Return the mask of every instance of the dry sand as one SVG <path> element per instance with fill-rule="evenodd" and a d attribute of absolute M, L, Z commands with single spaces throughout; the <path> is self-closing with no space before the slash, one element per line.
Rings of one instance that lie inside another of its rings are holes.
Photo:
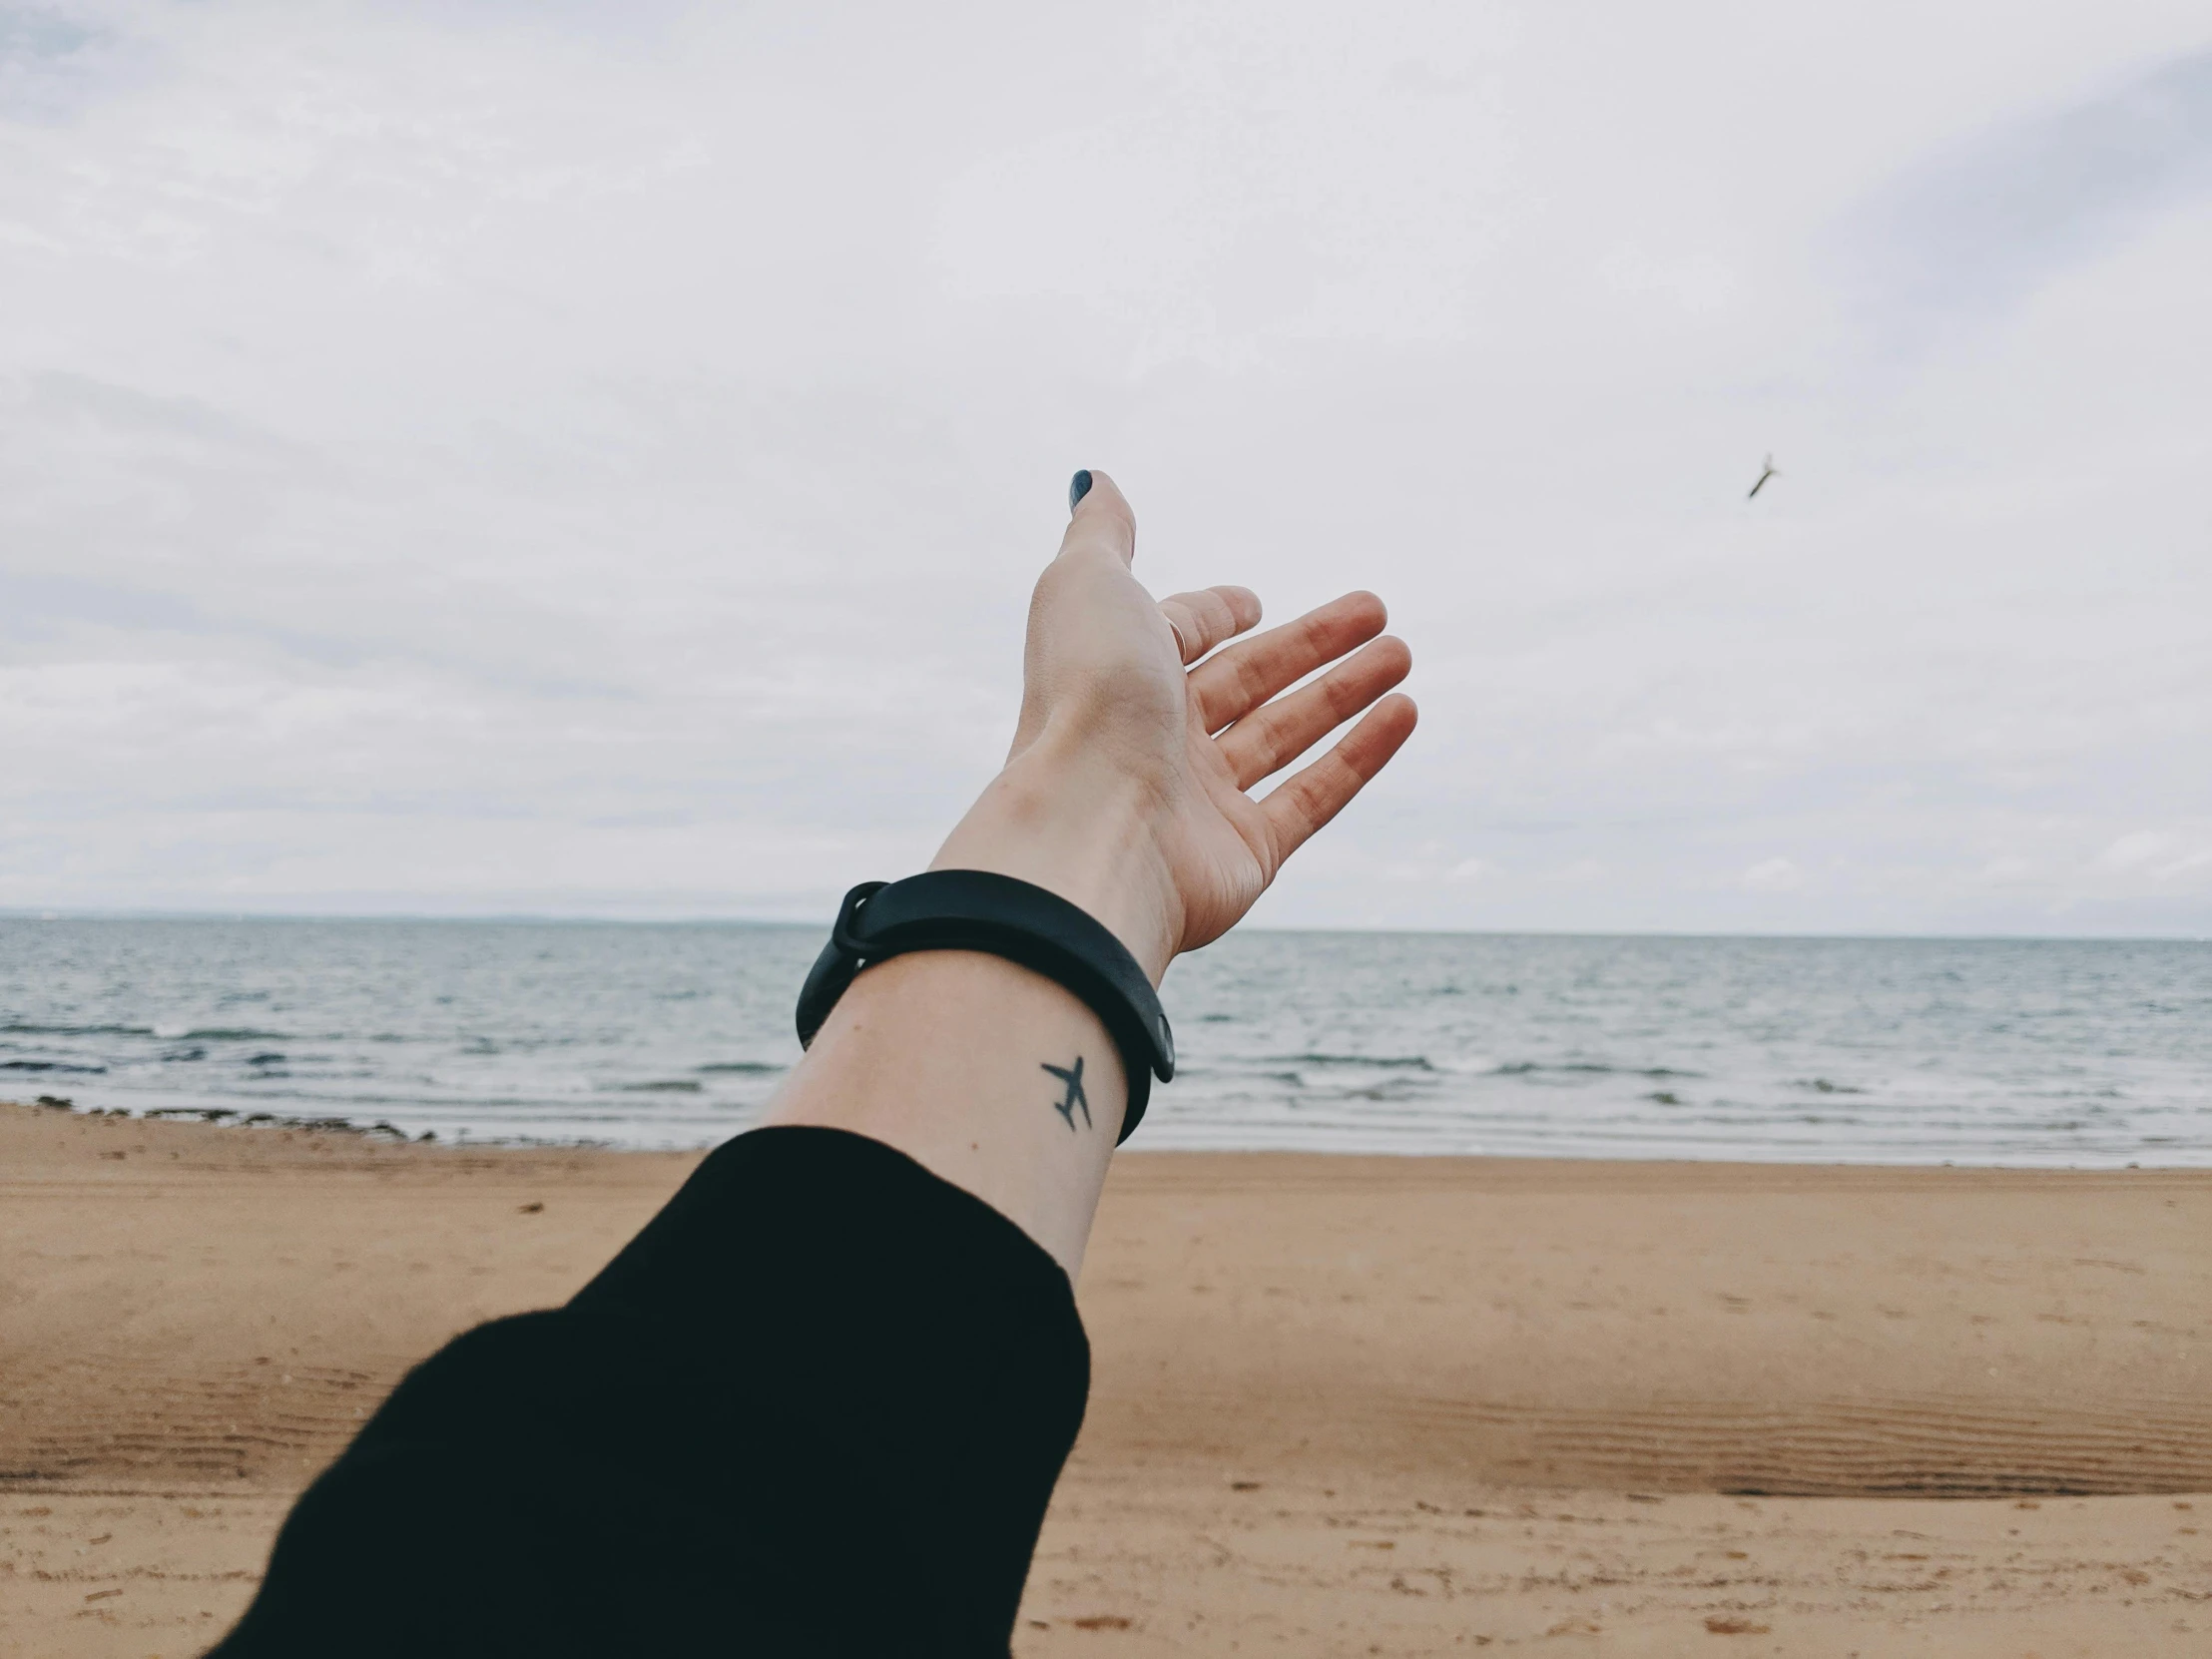
<path fill-rule="evenodd" d="M 1511 1647 L 1549 1655 L 2212 1655 L 2212 1173 L 2048 1174 L 1133 1153 L 1118 1161 L 1081 1291 L 1097 1364 L 1090 1418 L 1048 1521 L 1016 1641 L 1021 1655 L 1414 1654 Z M 215 1128 L 0 1107 L 0 1655 L 184 1657 L 202 1649 L 245 1602 L 285 1503 L 410 1362 L 477 1320 L 562 1299 L 659 1205 L 695 1159 L 572 1151 L 446 1150 L 295 1130 Z"/>

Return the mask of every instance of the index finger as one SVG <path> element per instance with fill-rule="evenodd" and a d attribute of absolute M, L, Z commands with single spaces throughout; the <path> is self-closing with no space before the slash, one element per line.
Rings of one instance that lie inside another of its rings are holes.
<path fill-rule="evenodd" d="M 1174 629 L 1184 665 L 1191 664 L 1225 640 L 1250 629 L 1259 622 L 1263 610 L 1257 594 L 1241 586 L 1221 585 L 1209 589 L 1172 595 L 1160 601 L 1158 608 Z"/>

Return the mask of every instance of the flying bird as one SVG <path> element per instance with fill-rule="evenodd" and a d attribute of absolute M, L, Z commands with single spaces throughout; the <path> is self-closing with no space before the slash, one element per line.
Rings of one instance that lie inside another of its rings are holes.
<path fill-rule="evenodd" d="M 1747 501 L 1756 497 L 1768 480 L 1778 474 L 1771 452 L 1765 457 L 1762 473 L 1747 494 Z"/>

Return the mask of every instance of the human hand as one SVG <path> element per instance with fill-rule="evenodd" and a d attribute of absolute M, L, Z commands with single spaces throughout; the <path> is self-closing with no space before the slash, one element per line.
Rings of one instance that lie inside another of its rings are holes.
<path fill-rule="evenodd" d="M 1417 715 L 1411 699 L 1391 691 L 1410 672 L 1410 651 L 1382 632 L 1386 611 L 1378 597 L 1359 591 L 1209 657 L 1216 647 L 1257 626 L 1262 607 L 1250 589 L 1222 586 L 1154 601 L 1133 576 L 1134 514 L 1110 478 L 1094 472 L 1076 500 L 1060 552 L 1039 580 L 1030 610 L 1021 714 L 1007 765 L 940 849 L 931 866 L 993 869 L 1040 884 L 1081 905 L 1113 929 L 1157 982 L 1176 953 L 1216 939 L 1245 915 L 1291 854 L 1378 774 L 1412 732 Z M 1257 801 L 1248 793 L 1365 709 L 1365 718 L 1330 751 Z M 1333 664 L 1319 679 L 1279 696 L 1316 669 Z"/>

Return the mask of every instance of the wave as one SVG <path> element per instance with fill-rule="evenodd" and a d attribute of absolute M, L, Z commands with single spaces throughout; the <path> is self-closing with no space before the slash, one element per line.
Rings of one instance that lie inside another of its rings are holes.
<path fill-rule="evenodd" d="M 1435 1071 L 1436 1067 L 1426 1056 L 1372 1056 L 1311 1052 L 1270 1058 L 1271 1062 L 1298 1065 L 1336 1065 Z"/>
<path fill-rule="evenodd" d="M 1248 1063 L 1255 1067 L 1290 1066 L 1368 1068 L 1496 1077 L 1517 1077 L 1541 1074 L 1630 1077 L 1657 1080 L 1702 1078 L 1705 1073 L 1663 1066 L 1639 1067 L 1593 1062 L 1544 1062 L 1529 1060 L 1495 1063 L 1479 1057 L 1473 1060 L 1433 1059 L 1425 1055 L 1364 1055 L 1316 1051 L 1283 1056 L 1261 1056 Z M 1863 1093 L 1837 1085 L 1821 1086 L 1822 1093 Z M 1296 1075 L 1263 1070 L 1262 1074 L 1296 1082 Z M 1232 1072 L 1243 1068 L 1225 1067 Z"/>
<path fill-rule="evenodd" d="M 702 1091 L 702 1084 L 693 1078 L 692 1079 L 661 1080 L 615 1085 L 615 1092 L 632 1093 L 677 1093 L 696 1094 Z"/>
<path fill-rule="evenodd" d="M 704 1063 L 694 1069 L 703 1074 L 773 1075 L 782 1073 L 789 1068 L 779 1063 L 750 1061 Z"/>
<path fill-rule="evenodd" d="M 119 1024 L 76 1024 L 12 1021 L 0 1023 L 0 1034 L 70 1036 L 116 1035 L 126 1036 L 152 1036 L 154 1032 L 151 1026 Z"/>
<path fill-rule="evenodd" d="M 265 1111 L 243 1114 L 232 1108 L 187 1106 L 149 1108 L 142 1115 L 148 1119 L 194 1117 L 206 1122 L 217 1123 L 232 1119 L 245 1126 L 263 1125 L 329 1133 L 340 1133 L 364 1136 L 382 1135 L 405 1141 L 417 1138 L 385 1119 L 364 1124 L 353 1118 L 328 1116 L 308 1118 L 284 1116 Z M 436 1140 L 435 1131 L 424 1131 L 419 1138 L 424 1141 Z"/>
<path fill-rule="evenodd" d="M 0 1071 L 15 1071 L 41 1073 L 104 1074 L 109 1069 L 103 1064 L 80 1064 L 52 1061 L 20 1060 L 0 1061 Z"/>
<path fill-rule="evenodd" d="M 1632 1067 L 1590 1062 L 1571 1062 L 1549 1063 L 1530 1061 L 1515 1061 L 1496 1066 L 1489 1074 L 1501 1076 L 1518 1076 L 1542 1073 L 1627 1076 L 1657 1079 L 1702 1077 L 1703 1073 L 1666 1067 Z"/>

